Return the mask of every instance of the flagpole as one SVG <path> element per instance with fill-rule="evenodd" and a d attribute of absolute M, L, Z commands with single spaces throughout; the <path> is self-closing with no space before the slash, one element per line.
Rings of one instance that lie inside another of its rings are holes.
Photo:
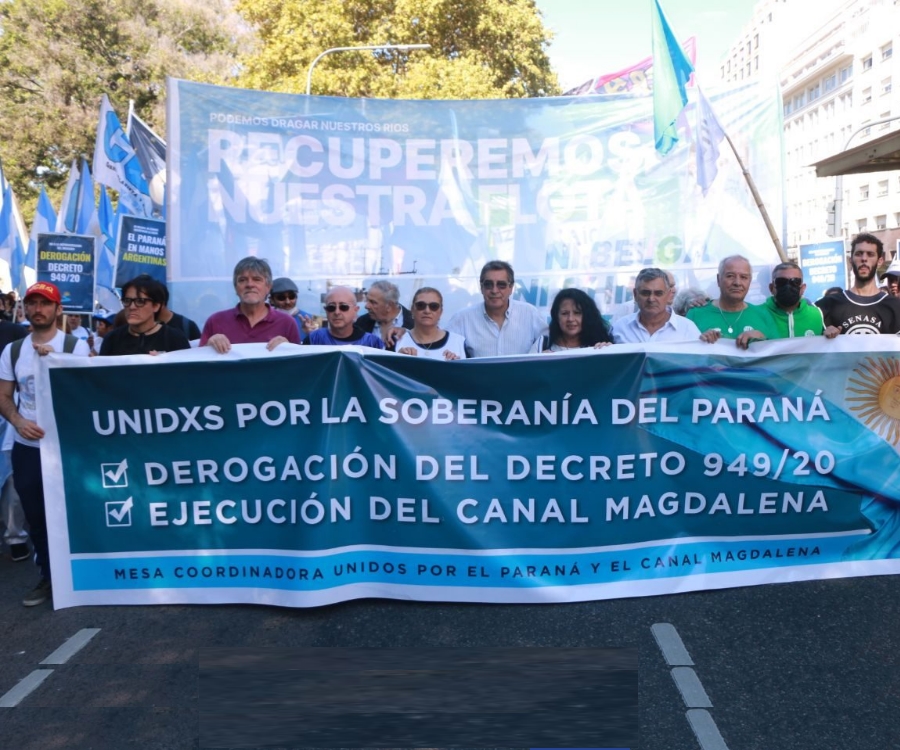
<path fill-rule="evenodd" d="M 784 250 L 779 237 L 773 225 L 766 208 L 763 200 L 760 195 L 750 172 L 741 158 L 733 142 L 730 137 L 723 128 L 722 132 L 733 152 L 741 169 L 745 179 L 762 217 L 777 252 L 782 262 L 788 262 L 789 260 Z"/>

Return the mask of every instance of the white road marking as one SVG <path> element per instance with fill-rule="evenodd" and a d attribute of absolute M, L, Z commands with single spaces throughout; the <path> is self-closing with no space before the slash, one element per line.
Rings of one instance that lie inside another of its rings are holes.
<path fill-rule="evenodd" d="M 686 717 L 699 743 L 702 750 L 729 750 L 712 717 L 707 708 L 712 708 L 712 704 L 698 676 L 693 668 L 694 664 L 680 636 L 674 626 L 669 623 L 657 623 L 651 626 L 651 631 L 667 663 L 671 668 L 670 673 L 678 689 L 687 708 Z"/>
<path fill-rule="evenodd" d="M 672 677 L 681 694 L 685 704 L 689 708 L 711 708 L 712 704 L 707 694 L 693 668 L 689 667 L 676 667 L 671 670 Z"/>
<path fill-rule="evenodd" d="M 48 669 L 39 669 L 32 672 L 23 679 L 15 686 L 0 698 L 0 708 L 11 708 L 16 706 L 25 698 L 42 684 L 44 680 L 52 674 L 54 670 Z"/>
<path fill-rule="evenodd" d="M 101 630 L 97 628 L 86 628 L 79 631 L 40 663 L 43 665 L 59 665 L 64 664 L 79 651 Z"/>
<path fill-rule="evenodd" d="M 687 718 L 696 736 L 702 750 L 729 750 L 709 712 L 704 709 L 692 709 L 687 712 Z"/>
<path fill-rule="evenodd" d="M 651 626 L 651 630 L 666 661 L 669 666 L 695 666 L 674 626 L 668 623 L 658 623 Z"/>

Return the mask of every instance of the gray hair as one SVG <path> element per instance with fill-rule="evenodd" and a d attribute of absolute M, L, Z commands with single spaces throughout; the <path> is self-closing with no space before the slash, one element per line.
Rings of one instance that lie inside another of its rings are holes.
<path fill-rule="evenodd" d="M 677 293 L 673 301 L 672 306 L 673 311 L 678 315 L 685 316 L 688 310 L 698 302 L 706 304 L 708 297 L 707 293 L 702 290 L 694 288 L 682 289 Z"/>
<path fill-rule="evenodd" d="M 400 295 L 398 287 L 390 281 L 384 280 L 377 280 L 370 285 L 369 290 L 375 290 L 379 291 L 384 295 L 385 301 L 397 305 L 399 304 L 399 299 Z"/>
<path fill-rule="evenodd" d="M 266 260 L 253 256 L 249 256 L 239 260 L 234 269 L 233 276 L 233 284 L 236 286 L 238 278 L 242 273 L 249 272 L 255 272 L 261 274 L 264 278 L 268 286 L 272 286 L 273 278 L 271 268 Z"/>
<path fill-rule="evenodd" d="M 641 284 L 650 282 L 662 278 L 667 289 L 672 287 L 666 271 L 659 268 L 649 267 L 641 270 L 638 274 L 635 281 L 635 288 Z"/>
<path fill-rule="evenodd" d="M 774 279 L 774 274 L 778 272 L 783 270 L 794 269 L 800 271 L 802 276 L 802 268 L 795 262 L 790 261 L 786 261 L 778 264 L 772 269 L 771 275 Z"/>
<path fill-rule="evenodd" d="M 718 273 L 720 276 L 723 272 L 725 265 L 732 261 L 738 260 L 746 262 L 750 266 L 752 271 L 752 265 L 748 259 L 741 255 L 737 254 L 735 255 L 727 256 L 721 260 L 718 266 Z"/>

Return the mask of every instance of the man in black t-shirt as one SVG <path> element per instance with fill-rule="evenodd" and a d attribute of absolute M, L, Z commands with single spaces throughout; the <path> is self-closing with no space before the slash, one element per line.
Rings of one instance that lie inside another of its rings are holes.
<path fill-rule="evenodd" d="M 854 279 L 853 285 L 848 289 L 836 294 L 827 295 L 816 303 L 822 309 L 825 326 L 824 335 L 829 339 L 841 334 L 900 334 L 900 298 L 895 298 L 878 288 L 877 269 L 883 258 L 884 252 L 882 241 L 873 235 L 864 233 L 856 236 L 851 243 L 850 263 Z"/>

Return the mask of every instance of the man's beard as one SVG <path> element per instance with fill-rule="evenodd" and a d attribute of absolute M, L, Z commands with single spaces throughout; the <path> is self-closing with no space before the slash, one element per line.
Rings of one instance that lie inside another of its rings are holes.
<path fill-rule="evenodd" d="M 857 282 L 867 282 L 872 280 L 876 276 L 877 270 L 875 267 L 871 267 L 868 272 L 868 276 L 863 276 L 861 275 L 857 266 L 853 266 L 853 273 L 855 278 Z"/>

